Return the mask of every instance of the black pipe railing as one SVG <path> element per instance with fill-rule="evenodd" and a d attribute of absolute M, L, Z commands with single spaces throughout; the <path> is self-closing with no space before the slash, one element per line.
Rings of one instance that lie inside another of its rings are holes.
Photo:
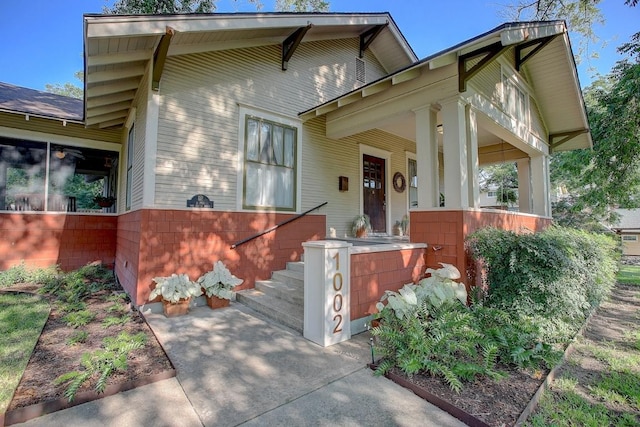
<path fill-rule="evenodd" d="M 246 238 L 231 245 L 230 249 L 236 249 L 237 247 L 273 231 L 274 231 L 280 227 L 297 220 L 313 211 L 318 209 L 329 203 L 326 201 L 317 206 L 286 220 L 250 237 Z"/>

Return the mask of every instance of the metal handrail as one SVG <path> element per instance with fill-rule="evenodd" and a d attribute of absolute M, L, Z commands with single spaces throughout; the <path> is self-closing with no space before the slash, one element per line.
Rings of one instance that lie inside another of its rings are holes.
<path fill-rule="evenodd" d="M 318 209 L 329 203 L 326 201 L 317 206 L 284 221 L 257 234 L 250 237 L 246 238 L 231 245 L 230 249 L 235 249 L 239 246 L 273 231 L 280 227 L 285 225 L 296 220 L 297 220 L 313 211 Z"/>

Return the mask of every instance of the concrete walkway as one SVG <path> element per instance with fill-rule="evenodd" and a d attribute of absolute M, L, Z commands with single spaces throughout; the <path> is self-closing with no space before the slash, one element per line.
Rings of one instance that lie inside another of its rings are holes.
<path fill-rule="evenodd" d="M 243 305 L 232 303 L 231 307 L 215 310 L 204 307 L 193 308 L 188 316 L 168 319 L 159 314 L 148 314 L 147 319 L 177 369 L 177 377 L 41 417 L 22 424 L 30 426 L 243 426 L 465 426 L 461 422 L 385 378 L 374 377 L 366 365 L 371 359 L 367 333 L 361 334 L 344 343 L 325 348 L 308 341 L 295 332 L 274 324 Z"/>

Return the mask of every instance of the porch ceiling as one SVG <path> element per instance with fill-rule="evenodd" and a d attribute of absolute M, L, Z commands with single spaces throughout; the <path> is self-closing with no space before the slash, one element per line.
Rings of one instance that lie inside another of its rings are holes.
<path fill-rule="evenodd" d="M 417 58 L 388 13 L 357 14 L 296 14 L 276 13 L 271 14 L 214 14 L 122 16 L 108 15 L 84 15 L 85 35 L 85 125 L 104 128 L 122 126 L 126 119 L 137 90 L 152 60 L 162 59 L 163 53 L 169 56 L 228 49 L 280 44 L 299 28 L 311 25 L 302 42 L 356 37 L 375 26 L 388 24 L 369 46 L 389 73 L 415 62 Z"/>

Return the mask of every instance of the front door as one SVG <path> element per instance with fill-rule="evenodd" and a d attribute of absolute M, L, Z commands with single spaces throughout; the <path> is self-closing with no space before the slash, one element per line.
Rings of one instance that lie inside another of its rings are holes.
<path fill-rule="evenodd" d="M 365 154 L 363 157 L 363 213 L 369 215 L 373 232 L 378 233 L 386 233 L 386 205 L 385 182 L 385 160 L 383 159 Z"/>

